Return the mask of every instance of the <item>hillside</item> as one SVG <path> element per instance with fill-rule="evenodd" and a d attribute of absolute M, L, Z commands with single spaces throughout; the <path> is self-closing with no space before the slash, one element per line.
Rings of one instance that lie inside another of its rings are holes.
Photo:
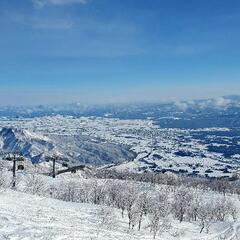
<path fill-rule="evenodd" d="M 53 134 L 45 135 L 49 132 L 42 133 L 38 133 L 28 130 L 19 128 L 7 127 L 3 127 L 0 131 L 0 148 L 7 152 L 19 152 L 34 163 L 37 163 L 45 160 L 45 156 L 56 153 L 63 158 L 67 158 L 71 165 L 86 164 L 97 166 L 113 163 L 120 163 L 134 158 L 134 154 L 125 146 L 118 145 L 100 141 L 92 137 L 81 135 Z"/>
<path fill-rule="evenodd" d="M 24 240 L 40 239 L 45 240 L 61 240 L 65 239 L 78 240 L 148 240 L 153 239 L 152 234 L 145 226 L 141 231 L 133 230 L 128 229 L 127 217 L 122 218 L 119 210 L 90 204 L 68 202 L 64 202 L 59 200 L 46 198 L 9 190 L 1 190 L 0 195 L 0 239 L 3 240 L 7 239 Z M 159 240 L 174 240 L 178 239 L 187 240 L 216 240 L 220 239 L 231 240 L 238 240 L 240 236 L 240 223 L 219 223 L 212 226 L 209 233 L 199 233 L 199 228 L 196 224 L 184 222 L 180 224 L 172 220 L 170 229 L 155 237 Z"/>

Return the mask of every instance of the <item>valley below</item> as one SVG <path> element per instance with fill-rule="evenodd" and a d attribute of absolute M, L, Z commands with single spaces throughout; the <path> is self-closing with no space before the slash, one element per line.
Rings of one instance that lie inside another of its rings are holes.
<path fill-rule="evenodd" d="M 126 120 L 117 118 L 97 117 L 83 117 L 63 116 L 59 115 L 57 116 L 52 116 L 28 118 L 8 118 L 4 117 L 0 118 L 0 147 L 5 151 L 12 151 L 19 152 L 33 163 L 38 163 L 44 161 L 46 155 L 55 153 L 65 158 L 70 166 L 75 166 L 79 164 L 83 164 L 96 167 L 105 167 L 120 170 L 128 170 L 136 172 L 169 172 L 191 176 L 218 177 L 229 177 L 238 172 L 240 159 L 240 129 L 236 128 L 203 128 L 191 129 L 169 128 L 162 128 L 153 120 Z"/>

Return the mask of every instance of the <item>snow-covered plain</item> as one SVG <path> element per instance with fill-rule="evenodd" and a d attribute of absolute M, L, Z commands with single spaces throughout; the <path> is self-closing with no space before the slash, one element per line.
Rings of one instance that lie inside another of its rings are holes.
<path fill-rule="evenodd" d="M 192 130 L 186 129 L 162 129 L 151 120 L 124 120 L 112 118 L 88 117 L 79 117 L 49 116 L 47 117 L 25 118 L 0 118 L 0 127 L 14 127 L 18 129 L 26 130 L 24 137 L 25 143 L 33 141 L 31 153 L 38 158 L 41 153 L 53 148 L 58 152 L 70 158 L 77 159 L 80 163 L 97 164 L 107 164 L 107 162 L 117 164 L 117 169 L 130 169 L 136 171 L 143 171 L 147 170 L 156 171 L 166 171 L 179 172 L 191 175 L 197 175 L 214 177 L 215 176 L 230 176 L 239 169 L 239 165 L 240 159 L 236 154 L 227 158 L 220 153 L 208 150 L 209 146 L 215 147 L 224 146 L 232 146 L 235 140 L 232 136 L 223 136 L 219 141 L 219 137 L 214 134 L 218 131 L 228 134 L 229 128 L 213 128 Z M 136 157 L 131 156 L 131 153 L 121 153 L 127 147 Z M 193 137 L 197 134 L 198 137 L 203 133 L 205 136 L 205 142 L 200 138 Z M 103 162 L 103 151 L 109 153 Z M 99 153 L 100 157 L 96 159 L 96 149 Z M 0 146 L 4 145 L 3 141 L 0 136 Z M 220 140 L 225 143 L 219 145 Z M 13 144 L 5 148 L 13 147 Z M 117 158 L 119 162 L 114 162 Z M 86 151 L 90 152 L 86 155 Z M 13 142 L 16 142 L 14 138 Z"/>

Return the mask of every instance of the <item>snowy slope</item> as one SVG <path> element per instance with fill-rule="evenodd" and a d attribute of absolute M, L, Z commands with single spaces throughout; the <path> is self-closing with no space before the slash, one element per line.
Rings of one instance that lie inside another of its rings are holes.
<path fill-rule="evenodd" d="M 13 128 L 3 128 L 0 132 L 0 136 L 1 148 L 6 151 L 15 152 L 21 152 L 24 156 L 28 157 L 34 162 L 38 162 L 42 156 L 43 151 L 44 152 L 48 152 L 52 150 L 53 150 L 54 146 L 51 140 L 48 138 L 40 134 L 34 133 L 30 131 Z"/>
<path fill-rule="evenodd" d="M 105 164 L 116 163 L 120 163 L 134 158 L 134 154 L 131 152 L 126 147 L 110 143 L 101 142 L 94 138 L 82 135 L 53 134 L 46 136 L 46 134 L 33 132 L 31 129 L 26 130 L 26 129 L 7 127 L 3 127 L 0 133 L 0 148 L 6 151 L 20 152 L 34 163 L 44 160 L 45 155 L 55 153 L 57 153 L 64 158 L 67 158 L 73 164 L 83 163 L 97 166 Z"/>
<path fill-rule="evenodd" d="M 120 222 L 116 223 L 116 226 L 107 227 L 102 226 L 96 213 L 100 210 L 100 207 L 88 204 L 69 203 L 51 199 L 44 198 L 8 190 L 5 192 L 0 192 L 0 240 L 8 239 L 23 240 L 32 240 L 37 239 L 50 240 L 61 240 L 65 239 L 72 240 L 91 240 L 95 239 L 110 240 L 142 239 L 152 239 L 152 237 L 145 231 L 129 233 L 127 229 L 127 222 Z"/>
<path fill-rule="evenodd" d="M 100 207 L 95 205 L 64 202 L 57 200 L 35 196 L 10 190 L 0 191 L 0 240 L 10 239 L 11 240 L 61 240 L 109 240 L 145 240 L 152 239 L 152 236 L 147 229 L 141 230 L 140 232 L 133 230 L 128 231 L 127 219 L 122 219 L 119 215 L 116 221 L 107 226 L 101 224 L 101 219 L 97 213 L 100 211 Z M 159 240 L 172 240 L 176 239 L 189 240 L 216 240 L 220 239 L 231 240 L 240 240 L 240 225 L 238 222 L 232 225 L 227 224 L 214 226 L 211 231 L 211 234 L 199 234 L 199 228 L 190 223 L 177 224 L 173 222 L 175 230 L 170 234 L 164 234 L 155 238 Z M 119 214 L 116 209 L 114 214 Z"/>

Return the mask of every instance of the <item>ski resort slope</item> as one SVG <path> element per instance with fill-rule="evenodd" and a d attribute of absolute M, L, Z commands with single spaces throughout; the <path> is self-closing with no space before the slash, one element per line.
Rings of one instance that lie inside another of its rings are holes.
<path fill-rule="evenodd" d="M 145 229 L 139 232 L 134 230 L 129 231 L 126 219 L 117 218 L 117 222 L 108 226 L 103 226 L 97 213 L 101 207 L 93 205 L 65 202 L 57 200 L 31 195 L 10 190 L 0 191 L 0 240 L 32 240 L 36 239 L 43 240 L 110 240 L 143 240 L 154 239 L 147 229 Z M 176 227 L 180 234 L 165 235 L 165 233 L 161 236 L 157 236 L 156 239 L 167 240 L 175 239 L 198 240 L 216 240 L 214 239 L 236 240 L 240 239 L 240 223 L 228 226 L 215 226 L 214 231 L 210 234 L 200 234 L 194 225 L 184 223 Z"/>
<path fill-rule="evenodd" d="M 29 240 L 39 239 L 44 240 L 88 240 L 99 239 L 103 240 L 114 239 L 118 240 L 137 239 L 152 239 L 151 235 L 146 235 L 142 232 L 138 233 L 134 232 L 134 237 L 127 231 L 127 222 L 124 227 L 121 223 L 117 226 L 110 230 L 106 229 L 109 227 L 102 227 L 96 214 L 100 207 L 92 205 L 66 202 L 31 195 L 8 190 L 0 193 L 0 239 Z"/>

